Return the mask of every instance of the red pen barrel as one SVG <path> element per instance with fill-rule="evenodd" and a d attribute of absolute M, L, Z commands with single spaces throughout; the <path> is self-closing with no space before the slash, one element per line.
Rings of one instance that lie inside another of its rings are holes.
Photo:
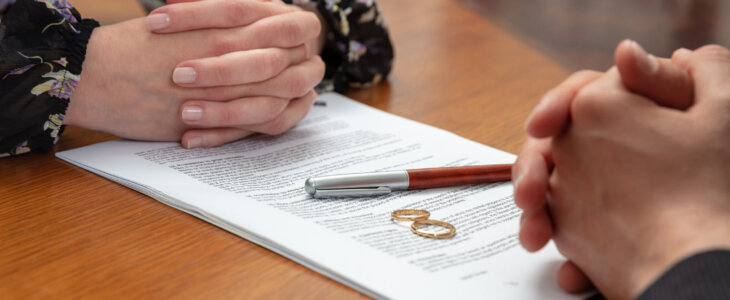
<path fill-rule="evenodd" d="M 457 167 L 437 168 L 415 169 L 406 170 L 409 176 L 409 190 L 414 189 L 434 188 L 439 187 L 469 184 L 505 181 L 511 180 L 511 174 L 512 164 L 503 164 L 499 165 L 486 165 Z"/>

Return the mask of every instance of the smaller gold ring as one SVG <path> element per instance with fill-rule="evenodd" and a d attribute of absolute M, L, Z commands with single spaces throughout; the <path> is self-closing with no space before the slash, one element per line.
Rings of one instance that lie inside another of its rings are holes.
<path fill-rule="evenodd" d="M 437 220 L 426 219 L 424 220 L 416 220 L 411 224 L 411 229 L 414 233 L 424 237 L 437 239 L 441 239 L 450 238 L 454 236 L 456 232 L 455 227 L 449 223 L 443 221 Z M 434 233 L 424 232 L 419 230 L 419 226 L 423 225 L 431 225 L 440 226 L 448 229 L 448 232 L 440 233 Z"/>
<path fill-rule="evenodd" d="M 392 212 L 391 217 L 393 220 L 404 221 L 409 221 L 426 220 L 430 216 L 429 212 L 425 210 L 413 209 L 403 209 Z"/>

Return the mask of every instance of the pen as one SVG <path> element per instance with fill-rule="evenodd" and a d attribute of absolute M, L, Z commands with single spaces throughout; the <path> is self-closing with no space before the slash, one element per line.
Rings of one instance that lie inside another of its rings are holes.
<path fill-rule="evenodd" d="M 337 175 L 308 178 L 305 182 L 305 191 L 314 198 L 375 196 L 387 194 L 394 191 L 432 188 L 468 184 L 507 181 L 511 180 L 511 172 L 512 164 L 500 164 L 498 165 L 484 165 L 453 167 L 416 169 L 367 173 Z"/>

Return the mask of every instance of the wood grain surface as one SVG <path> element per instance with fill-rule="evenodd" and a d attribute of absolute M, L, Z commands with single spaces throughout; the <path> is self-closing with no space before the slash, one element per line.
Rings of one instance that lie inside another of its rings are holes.
<path fill-rule="evenodd" d="M 363 294 L 223 230 L 136 192 L 61 161 L 51 153 L 41 154 L 34 153 L 0 160 L 0 299 L 52 298 L 247 298 L 326 299 L 365 298 Z M 348 96 L 379 109 L 444 129 L 484 144 L 515 153 L 523 142 L 523 120 L 543 93 L 569 74 L 565 69 L 458 2 L 449 0 L 379 0 L 387 19 L 396 51 L 396 64 L 388 81 L 373 88 L 350 92 Z M 133 1 L 78 1 L 72 1 L 87 16 L 100 18 L 103 23 L 110 24 L 128 17 L 142 16 L 142 12 Z M 117 138 L 104 133 L 69 127 L 54 151 L 70 149 Z"/>

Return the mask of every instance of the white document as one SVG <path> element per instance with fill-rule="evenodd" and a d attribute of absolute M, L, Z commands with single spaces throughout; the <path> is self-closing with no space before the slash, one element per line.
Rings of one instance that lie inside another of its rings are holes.
<path fill-rule="evenodd" d="M 313 176 L 433 167 L 509 163 L 516 159 L 513 155 L 470 141 L 445 131 L 386 113 L 335 94 L 324 94 L 303 121 L 295 128 L 280 136 L 256 136 L 215 148 L 186 150 L 175 143 L 158 143 L 127 141 L 111 141 L 57 153 L 58 157 L 216 225 L 376 298 L 419 299 L 567 299 L 579 297 L 564 293 L 557 286 L 554 275 L 563 259 L 552 244 L 536 254 L 529 254 L 519 246 L 517 237 L 520 212 L 513 202 L 511 183 L 485 184 L 400 192 L 372 198 L 313 199 L 303 190 L 305 179 Z M 390 213 L 398 209 L 424 209 L 431 212 L 431 219 L 447 221 L 456 227 L 456 237 L 441 240 L 425 238 L 412 233 L 407 223 L 390 221 Z"/>

